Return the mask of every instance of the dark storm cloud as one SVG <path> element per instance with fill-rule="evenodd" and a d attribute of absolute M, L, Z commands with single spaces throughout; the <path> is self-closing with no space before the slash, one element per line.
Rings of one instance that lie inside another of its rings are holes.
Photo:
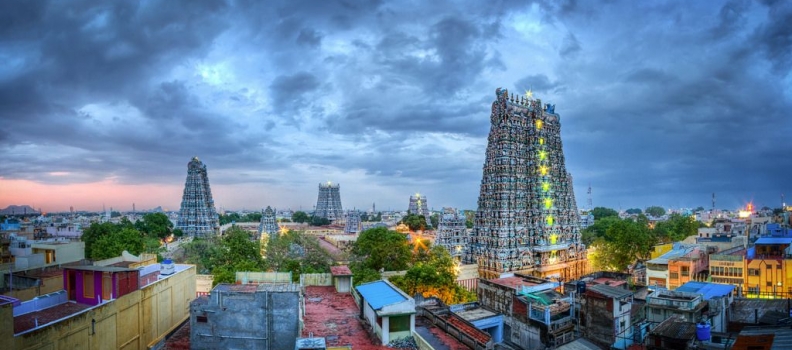
<path fill-rule="evenodd" d="M 182 182 L 186 161 L 196 154 L 221 176 L 212 176 L 213 183 L 279 183 L 274 171 L 317 173 L 363 171 L 367 183 L 413 187 L 429 184 L 451 202 L 431 204 L 475 207 L 494 88 L 501 86 L 518 94 L 531 87 L 543 101 L 555 104 L 562 117 L 566 164 L 575 177 L 579 197 L 591 182 L 596 203 L 609 206 L 701 205 L 712 192 L 728 193 L 735 203 L 746 192 L 768 202 L 789 187 L 781 169 L 792 169 L 785 140 L 791 132 L 789 71 L 792 65 L 792 7 L 785 1 L 757 3 L 737 0 L 681 6 L 682 2 L 581 1 L 461 3 L 423 2 L 414 3 L 326 1 L 313 3 L 241 1 L 59 2 L 0 2 L 0 146 L 0 177 L 44 182 L 95 181 L 112 177 L 124 183 Z M 49 172 L 73 172 L 73 177 L 51 177 Z"/>

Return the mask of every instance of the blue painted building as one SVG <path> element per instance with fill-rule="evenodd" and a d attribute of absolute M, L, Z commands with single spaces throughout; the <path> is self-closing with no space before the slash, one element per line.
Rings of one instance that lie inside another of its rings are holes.
<path fill-rule="evenodd" d="M 415 329 L 415 317 L 416 311 L 414 299 L 386 280 L 381 280 L 360 285 L 355 288 L 360 298 L 360 306 L 361 316 L 366 319 L 383 345 L 387 345 L 390 341 L 411 336 Z"/>

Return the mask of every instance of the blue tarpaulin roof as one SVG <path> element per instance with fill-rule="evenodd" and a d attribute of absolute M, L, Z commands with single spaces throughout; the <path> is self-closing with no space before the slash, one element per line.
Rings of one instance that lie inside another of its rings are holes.
<path fill-rule="evenodd" d="M 408 299 L 384 281 L 380 280 L 380 281 L 373 282 L 361 285 L 356 288 L 365 301 L 369 303 L 374 310 L 378 310 L 385 306 L 395 304 L 406 300 Z"/>
<path fill-rule="evenodd" d="M 762 237 L 758 239 L 757 239 L 755 243 L 760 245 L 763 244 L 788 244 L 792 243 L 792 238 L 782 237 Z"/>
<path fill-rule="evenodd" d="M 735 286 L 722 284 L 691 281 L 690 281 L 675 289 L 675 291 L 696 293 L 698 294 L 702 294 L 704 300 L 710 300 L 711 298 L 718 297 L 730 294 L 735 288 Z"/>

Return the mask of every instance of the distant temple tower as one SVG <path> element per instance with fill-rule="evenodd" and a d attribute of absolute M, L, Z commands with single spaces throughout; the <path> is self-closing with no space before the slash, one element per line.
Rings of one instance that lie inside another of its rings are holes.
<path fill-rule="evenodd" d="M 352 210 L 347 213 L 345 226 L 344 230 L 344 234 L 357 234 L 361 232 L 361 218 L 359 212 L 356 210 Z"/>
<path fill-rule="evenodd" d="M 332 221 L 343 219 L 343 211 L 340 198 L 340 184 L 333 184 L 329 181 L 326 183 L 320 183 L 317 204 L 314 214 L 315 216 L 325 218 Z"/>
<path fill-rule="evenodd" d="M 468 263 L 478 263 L 480 276 L 484 278 L 495 278 L 507 273 L 518 272 L 568 281 L 582 275 L 585 270 L 586 251 L 579 232 L 579 218 L 572 185 L 572 178 L 566 169 L 560 133 L 560 116 L 554 112 L 554 105 L 542 105 L 541 100 L 533 99 L 529 91 L 524 97 L 509 96 L 507 90 L 498 88 L 492 106 L 490 130 L 473 233 L 463 260 Z"/>
<path fill-rule="evenodd" d="M 277 223 L 275 210 L 274 210 L 268 205 L 265 210 L 262 210 L 262 216 L 260 220 L 260 224 L 258 228 L 258 232 L 259 238 L 266 234 L 271 238 L 277 235 L 279 231 L 279 227 Z"/>
<path fill-rule="evenodd" d="M 219 220 L 218 215 L 215 209 L 207 174 L 206 166 L 196 157 L 193 157 L 188 164 L 188 173 L 185 185 L 181 207 L 176 228 L 181 229 L 186 236 L 199 237 L 208 236 L 214 234 L 219 224 Z"/>
<path fill-rule="evenodd" d="M 426 197 L 417 193 L 413 196 L 410 196 L 408 211 L 410 214 L 423 215 L 426 221 L 426 227 L 432 227 L 430 219 L 430 213 L 427 204 Z"/>
<path fill-rule="evenodd" d="M 435 244 L 446 248 L 455 260 L 461 260 L 463 254 L 463 250 L 467 247 L 469 239 L 467 232 L 465 215 L 459 211 L 453 208 L 443 208 L 435 235 Z"/>

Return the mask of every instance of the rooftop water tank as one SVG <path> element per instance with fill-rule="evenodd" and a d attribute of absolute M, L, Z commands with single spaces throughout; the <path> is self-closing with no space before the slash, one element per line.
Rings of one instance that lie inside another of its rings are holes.
<path fill-rule="evenodd" d="M 710 340 L 711 336 L 711 327 L 708 323 L 702 322 L 701 322 L 697 324 L 696 330 L 696 334 L 697 340 L 702 341 L 706 341 Z"/>

